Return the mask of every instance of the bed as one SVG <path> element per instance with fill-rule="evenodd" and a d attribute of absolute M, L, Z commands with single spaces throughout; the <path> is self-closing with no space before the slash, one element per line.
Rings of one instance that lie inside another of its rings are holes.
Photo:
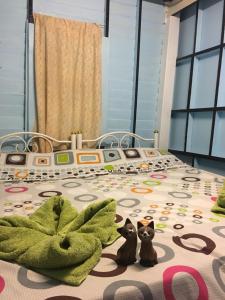
<path fill-rule="evenodd" d="M 102 143 L 98 149 L 82 149 L 79 139 L 71 137 L 71 150 L 47 154 L 11 152 L 9 153 L 1 152 L 0 161 L 0 215 L 4 216 L 16 214 L 29 216 L 51 196 L 62 195 L 68 199 L 80 211 L 95 201 L 114 198 L 117 203 L 115 223 L 122 226 L 128 217 L 136 227 L 138 220 L 145 224 L 153 219 L 155 226 L 155 235 L 153 245 L 158 255 L 158 264 L 151 268 L 147 268 L 140 265 L 138 255 L 140 247 L 140 240 L 138 240 L 137 255 L 137 263 L 127 266 L 118 266 L 116 262 L 117 249 L 124 243 L 124 238 L 120 238 L 113 244 L 103 249 L 100 261 L 94 268 L 80 286 L 70 286 L 30 270 L 20 265 L 0 260 L 0 299 L 64 300 L 75 299 L 90 300 L 131 299 L 180 299 L 207 299 L 220 300 L 225 298 L 225 278 L 224 269 L 225 261 L 224 250 L 225 228 L 225 216 L 212 213 L 210 210 L 217 199 L 220 190 L 224 182 L 224 177 L 187 166 L 174 156 L 157 148 L 157 134 L 152 141 L 156 144 L 152 148 L 144 147 L 129 148 L 124 139 L 118 143 L 116 148 L 108 149 L 102 149 Z M 48 166 L 50 162 L 54 163 L 55 168 Z M 35 162 L 42 164 L 33 166 Z"/>

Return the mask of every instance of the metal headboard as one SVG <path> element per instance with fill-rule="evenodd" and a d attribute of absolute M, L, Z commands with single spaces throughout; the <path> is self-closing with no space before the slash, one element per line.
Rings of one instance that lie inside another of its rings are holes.
<path fill-rule="evenodd" d="M 159 142 L 159 134 L 158 130 L 155 130 L 153 139 L 144 138 L 136 134 L 125 131 L 117 131 L 104 134 L 99 137 L 95 139 L 88 139 L 84 140 L 82 137 L 82 133 L 72 133 L 70 140 L 58 140 L 50 136 L 44 134 L 33 132 L 16 132 L 5 135 L 0 138 L 0 151 L 2 151 L 3 146 L 11 143 L 15 149 L 16 152 L 38 152 L 39 149 L 38 144 L 34 139 L 42 139 L 46 141 L 49 145 L 52 153 L 54 149 L 53 143 L 57 143 L 57 145 L 67 145 L 71 150 L 82 149 L 84 145 L 90 144 L 96 144 L 96 148 L 101 148 L 104 142 L 111 147 L 124 148 L 129 148 L 130 146 L 129 139 L 133 139 L 137 142 L 139 147 L 141 146 L 141 142 L 152 142 L 154 148 L 158 148 Z M 23 147 L 24 148 L 20 149 L 21 142 Z"/>

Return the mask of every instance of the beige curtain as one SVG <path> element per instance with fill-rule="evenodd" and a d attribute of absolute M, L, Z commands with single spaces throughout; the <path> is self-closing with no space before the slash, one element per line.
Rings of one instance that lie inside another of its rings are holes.
<path fill-rule="evenodd" d="M 37 107 L 37 131 L 61 140 L 69 139 L 72 131 L 82 131 L 84 139 L 91 139 L 97 137 L 100 132 L 101 110 L 101 46 L 102 34 L 101 29 L 98 25 L 35 14 L 35 76 Z M 48 145 L 43 142 L 41 145 L 41 152 L 48 152 Z"/>

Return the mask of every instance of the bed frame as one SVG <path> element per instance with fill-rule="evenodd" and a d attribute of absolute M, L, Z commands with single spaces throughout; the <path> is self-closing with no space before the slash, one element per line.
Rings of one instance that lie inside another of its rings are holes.
<path fill-rule="evenodd" d="M 158 130 L 155 130 L 153 139 L 144 138 L 136 134 L 125 131 L 117 131 L 109 133 L 104 134 L 99 137 L 95 139 L 91 139 L 87 140 L 83 139 L 82 133 L 75 133 L 75 132 L 71 134 L 70 140 L 58 140 L 50 136 L 44 134 L 33 132 L 16 132 L 5 135 L 0 138 L 0 152 L 3 152 L 3 147 L 7 146 L 11 148 L 14 147 L 16 152 L 39 152 L 39 147 L 37 141 L 38 139 L 42 139 L 48 143 L 50 147 L 50 152 L 55 152 L 53 144 L 62 145 L 67 145 L 67 148 L 73 150 L 80 150 L 86 145 L 90 143 L 96 145 L 96 148 L 102 148 L 105 142 L 107 148 L 111 148 L 115 147 L 120 148 L 130 148 L 130 141 L 134 139 L 140 148 L 142 142 L 150 142 L 153 144 L 153 148 L 158 149 L 159 147 L 159 134 Z M 20 148 L 22 143 L 22 149 Z"/>

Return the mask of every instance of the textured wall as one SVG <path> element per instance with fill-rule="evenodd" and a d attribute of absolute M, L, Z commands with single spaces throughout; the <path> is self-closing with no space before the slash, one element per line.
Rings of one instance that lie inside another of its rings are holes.
<path fill-rule="evenodd" d="M 106 132 L 114 130 L 132 130 L 134 93 L 134 82 L 136 70 L 137 15 L 138 11 L 137 0 L 111 0 L 109 38 L 103 38 L 103 81 L 102 104 L 103 114 L 102 131 Z M 25 73 L 24 69 L 25 61 L 25 35 L 26 1 L 7 1 L 0 0 L 1 7 L 0 48 L 1 53 L 0 64 L 0 134 L 10 131 L 28 129 L 33 130 L 35 114 L 35 98 L 33 78 L 33 25 L 29 24 L 29 32 L 27 32 L 26 41 L 29 50 L 27 57 L 26 95 L 28 100 L 25 108 L 24 103 L 24 81 Z M 143 1 L 142 28 L 141 39 L 139 85 L 137 119 L 137 133 L 150 137 L 159 116 L 157 109 L 159 84 L 160 79 L 162 48 L 165 35 L 164 24 L 164 7 L 150 2 Z M 104 24 L 104 0 L 54 0 L 50 1 L 42 0 L 33 0 L 34 11 L 54 16 Z M 9 58 L 6 50 L 9 46 L 12 52 Z M 24 120 L 24 111 L 26 111 L 28 119 Z M 5 63 L 7 72 L 2 67 Z M 2 56 L 3 52 L 8 59 Z M 5 45 L 1 42 L 5 40 Z"/>
<path fill-rule="evenodd" d="M 15 1 L 13 0 L 0 0 L 0 135 L 2 135 L 12 131 L 24 130 L 24 102 L 25 98 L 24 91 L 24 78 L 25 74 L 24 69 L 25 43 L 25 32 L 26 10 L 26 0 Z"/>

